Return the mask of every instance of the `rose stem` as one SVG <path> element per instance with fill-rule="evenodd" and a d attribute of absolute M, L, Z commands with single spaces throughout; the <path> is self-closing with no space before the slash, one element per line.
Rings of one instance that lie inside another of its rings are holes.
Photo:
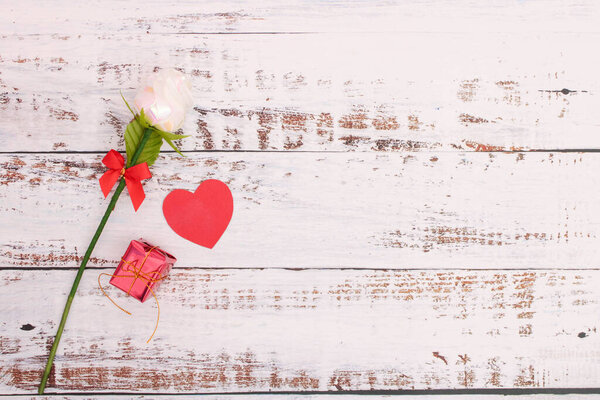
<path fill-rule="evenodd" d="M 126 184 L 124 178 L 121 178 L 117 187 L 93 237 L 83 258 L 69 294 L 67 300 L 61 319 L 56 336 L 55 337 L 38 391 L 38 394 L 43 394 L 47 381 L 49 377 L 55 356 L 66 322 L 71 306 L 79 284 L 88 261 L 109 217 L 113 210 Z M 130 162 L 130 166 L 136 165 L 137 160 L 140 155 L 152 132 L 152 129 L 146 129 L 142 138 Z"/>

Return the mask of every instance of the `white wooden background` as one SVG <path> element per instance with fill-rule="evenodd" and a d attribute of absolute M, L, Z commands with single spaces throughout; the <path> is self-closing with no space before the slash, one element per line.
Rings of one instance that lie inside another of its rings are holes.
<path fill-rule="evenodd" d="M 126 198 L 121 199 L 94 253 L 72 309 L 47 392 L 96 398 L 125 394 L 213 394 L 221 400 L 233 393 L 278 392 L 281 399 L 316 391 L 315 398 L 342 392 L 387 394 L 434 389 L 432 397 L 462 398 L 470 393 L 507 394 L 529 399 L 573 391 L 572 400 L 600 391 L 600 287 L 600 116 L 600 56 L 600 3 L 594 0 L 324 1 L 64 1 L 0 1 L 0 395 L 34 394 L 77 266 L 106 205 L 96 181 L 103 172 L 100 160 L 110 148 L 124 150 L 122 134 L 129 117 L 118 92 L 131 99 L 145 74 L 161 67 L 176 66 L 191 76 L 197 105 L 184 126 L 186 159 L 166 152 L 152 168 L 154 177 L 145 184 L 147 200 L 136 214 Z M 112 271 L 130 239 L 142 236 L 179 257 L 173 273 L 160 290 L 161 322 L 153 342 L 145 344 L 157 312 L 151 302 L 143 306 L 110 292 L 135 313 L 128 318 L 104 298 L 95 284 L 98 273 Z M 173 234 L 163 219 L 160 203 L 173 188 L 192 189 L 211 176 L 230 184 L 236 208 L 230 227 L 213 251 L 195 246 Z"/>

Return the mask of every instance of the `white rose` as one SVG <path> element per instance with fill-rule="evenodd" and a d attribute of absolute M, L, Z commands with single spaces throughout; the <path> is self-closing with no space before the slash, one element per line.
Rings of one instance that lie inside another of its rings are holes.
<path fill-rule="evenodd" d="M 152 125 L 164 131 L 173 132 L 181 128 L 183 123 L 186 111 L 190 109 L 193 104 L 191 94 L 191 84 L 189 80 L 185 75 L 178 71 L 173 69 L 166 69 L 152 75 L 148 78 L 148 83 L 136 96 L 134 100 L 134 107 L 138 113 L 143 109 L 147 120 Z"/>

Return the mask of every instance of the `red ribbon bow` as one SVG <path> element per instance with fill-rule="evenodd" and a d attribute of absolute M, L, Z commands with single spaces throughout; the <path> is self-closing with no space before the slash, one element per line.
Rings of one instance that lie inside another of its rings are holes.
<path fill-rule="evenodd" d="M 135 211 L 139 208 L 145 198 L 145 194 L 140 180 L 148 179 L 152 176 L 146 162 L 125 169 L 125 160 L 121 154 L 114 150 L 110 150 L 101 162 L 110 169 L 98 180 L 105 198 L 107 197 L 115 183 L 123 176 L 125 179 L 128 191 Z"/>

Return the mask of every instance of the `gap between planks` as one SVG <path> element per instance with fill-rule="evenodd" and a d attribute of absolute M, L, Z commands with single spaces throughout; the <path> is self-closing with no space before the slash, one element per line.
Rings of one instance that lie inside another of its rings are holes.
<path fill-rule="evenodd" d="M 421 400 L 439 400 L 441 395 L 445 399 L 481 399 L 483 394 L 485 400 L 504 400 L 508 397 L 512 400 L 554 400 L 593 400 L 598 398 L 594 395 L 600 393 L 600 388 L 560 388 L 558 389 L 479 389 L 457 390 L 386 390 L 333 392 L 323 391 L 306 391 L 300 392 L 296 391 L 282 392 L 277 391 L 261 392 L 231 392 L 214 394 L 200 393 L 162 393 L 150 392 L 146 393 L 134 392 L 62 392 L 54 394 L 50 393 L 43 396 L 35 396 L 35 400 L 52 400 L 57 395 L 66 400 L 71 396 L 78 398 L 85 396 L 86 400 L 103 399 L 107 398 L 140 400 L 147 399 L 168 399 L 172 397 L 183 397 L 187 399 L 217 400 L 238 399 L 241 395 L 248 399 L 265 398 L 272 400 L 345 400 L 364 399 L 366 395 L 375 400 L 388 399 L 392 396 L 417 396 Z M 11 395 L 16 398 L 25 398 L 31 395 L 21 394 Z M 0 394 L 0 397 L 8 396 Z"/>
<path fill-rule="evenodd" d="M 256 150 L 230 150 L 218 149 L 216 150 L 181 150 L 180 152 L 186 154 L 223 153 L 236 153 L 240 154 L 249 153 L 263 153 L 267 154 L 272 153 L 281 153 L 285 154 L 294 153 L 323 154 L 339 154 L 347 153 L 347 151 L 337 150 Z M 596 153 L 600 152 L 600 148 L 591 148 L 571 149 L 567 148 L 559 149 L 535 149 L 531 148 L 520 150 L 492 150 L 486 149 L 477 151 L 481 153 L 506 154 L 531 153 Z M 54 150 L 52 151 L 0 151 L 0 155 L 25 155 L 30 154 L 49 155 L 72 154 L 85 154 L 104 155 L 109 150 L 66 151 Z M 419 151 L 419 153 L 429 154 L 448 153 L 456 153 L 460 150 L 435 150 L 427 149 Z M 371 151 L 357 150 L 351 152 L 354 154 L 368 154 L 373 152 Z M 169 154 L 173 155 L 178 154 L 172 150 L 161 150 L 161 154 Z"/>

